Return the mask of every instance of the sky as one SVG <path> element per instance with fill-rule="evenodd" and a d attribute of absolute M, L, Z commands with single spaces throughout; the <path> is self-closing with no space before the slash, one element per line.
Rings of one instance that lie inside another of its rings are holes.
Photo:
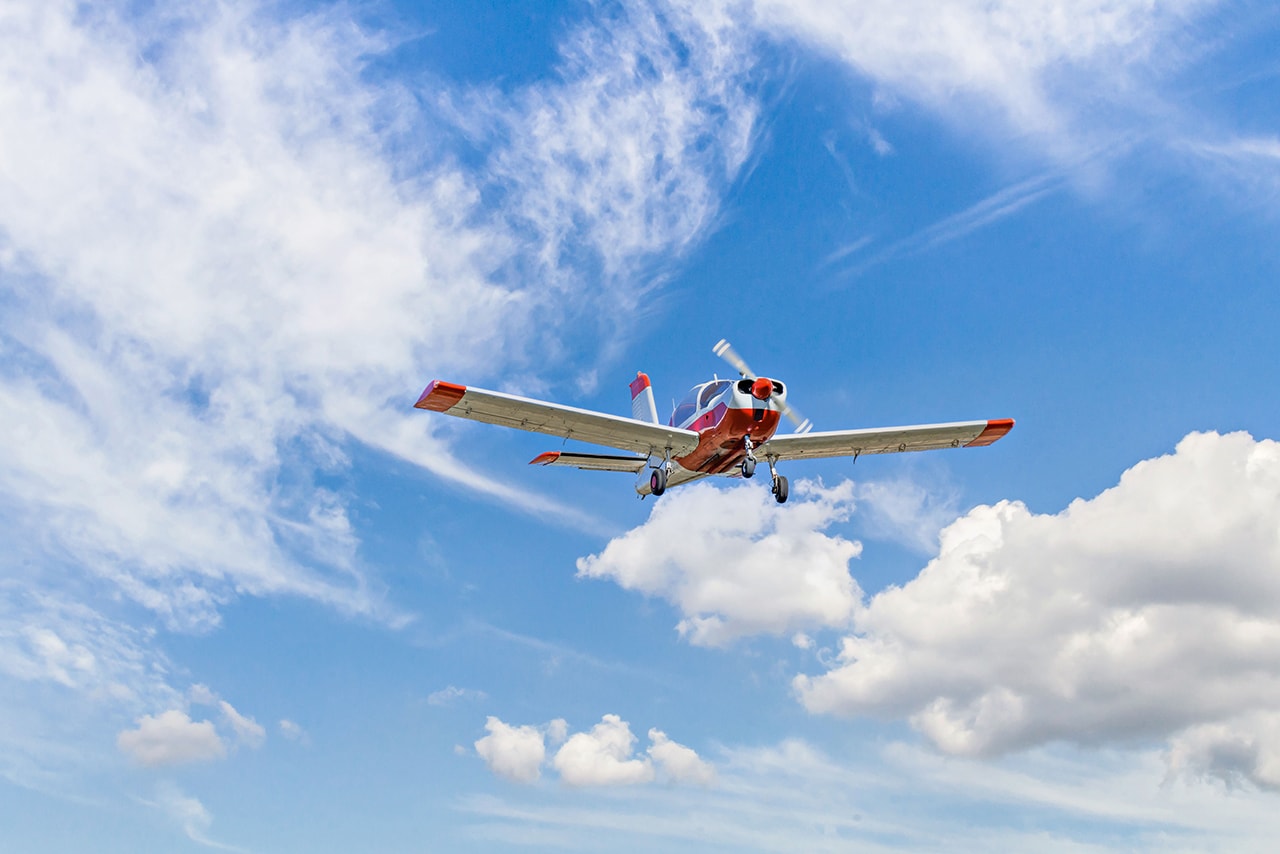
<path fill-rule="evenodd" d="M 0 703 L 0 848 L 11 852 L 638 851 L 1271 851 L 1280 820 L 1280 273 L 1280 10 L 1255 0 L 953 0 L 635 0 L 583 2 L 0 2 Z M 791 501 L 776 506 L 764 481 L 709 480 L 638 501 L 630 476 L 526 466 L 563 442 L 412 409 L 433 378 L 625 415 L 636 370 L 650 374 L 662 414 L 694 384 L 733 372 L 710 351 L 723 336 L 822 430 L 1014 417 L 1016 429 L 987 449 L 790 463 Z"/>

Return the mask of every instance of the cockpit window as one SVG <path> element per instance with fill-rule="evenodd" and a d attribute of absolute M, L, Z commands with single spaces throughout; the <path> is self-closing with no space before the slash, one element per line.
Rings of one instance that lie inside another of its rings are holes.
<path fill-rule="evenodd" d="M 680 426 L 692 416 L 697 409 L 698 389 L 696 386 L 676 407 L 669 422 L 669 426 Z"/>
<path fill-rule="evenodd" d="M 713 398 L 719 394 L 729 385 L 729 381 L 722 380 L 710 383 L 705 386 L 699 397 L 698 404 L 700 408 L 705 408 Z"/>

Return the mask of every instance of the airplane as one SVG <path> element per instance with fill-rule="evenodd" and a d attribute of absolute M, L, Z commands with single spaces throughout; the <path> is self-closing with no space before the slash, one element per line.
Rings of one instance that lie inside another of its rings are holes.
<path fill-rule="evenodd" d="M 1013 418 L 882 428 L 811 432 L 811 423 L 787 403 L 787 387 L 782 381 L 756 375 L 723 338 L 712 350 L 739 371 L 740 380 L 714 378 L 693 387 L 663 426 L 659 420 L 649 377 L 641 371 L 631 383 L 632 416 L 628 418 L 436 380 L 427 385 L 414 407 L 422 409 L 630 452 L 626 454 L 599 454 L 552 450 L 538 455 L 529 464 L 569 466 L 579 469 L 630 472 L 638 475 L 635 489 L 640 497 L 661 496 L 667 489 L 713 475 L 753 478 L 759 458 L 766 460 L 772 479 L 772 493 L 779 504 L 787 503 L 789 480 L 777 472 L 777 463 L 797 459 L 854 457 L 865 455 L 991 445 L 1013 429 Z M 780 436 L 775 434 L 784 416 L 796 424 L 796 432 Z"/>

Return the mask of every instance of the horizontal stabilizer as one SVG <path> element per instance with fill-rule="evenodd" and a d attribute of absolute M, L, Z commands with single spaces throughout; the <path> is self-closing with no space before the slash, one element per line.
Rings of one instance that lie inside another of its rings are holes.
<path fill-rule="evenodd" d="M 565 452 L 544 452 L 529 463 L 547 466 L 552 465 L 569 466 L 584 470 L 619 471 L 637 473 L 643 469 L 647 462 L 647 458 L 624 455 L 608 455 Z"/>

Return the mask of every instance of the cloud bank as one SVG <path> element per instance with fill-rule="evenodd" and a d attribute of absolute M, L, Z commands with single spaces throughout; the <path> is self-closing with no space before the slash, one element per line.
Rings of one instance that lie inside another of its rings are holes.
<path fill-rule="evenodd" d="M 986 756 L 1062 740 L 1086 744 L 1135 743 L 1173 737 L 1171 762 L 1187 770 L 1277 787 L 1275 710 L 1280 692 L 1280 443 L 1242 434 L 1195 433 L 1182 440 L 1174 453 L 1140 463 L 1124 473 L 1117 486 L 1053 515 L 1034 514 L 1017 501 L 977 507 L 942 531 L 941 551 L 913 581 L 880 592 L 859 609 L 835 666 L 823 674 L 796 677 L 795 689 L 808 710 L 825 713 L 904 716 L 939 749 L 949 753 Z"/>

